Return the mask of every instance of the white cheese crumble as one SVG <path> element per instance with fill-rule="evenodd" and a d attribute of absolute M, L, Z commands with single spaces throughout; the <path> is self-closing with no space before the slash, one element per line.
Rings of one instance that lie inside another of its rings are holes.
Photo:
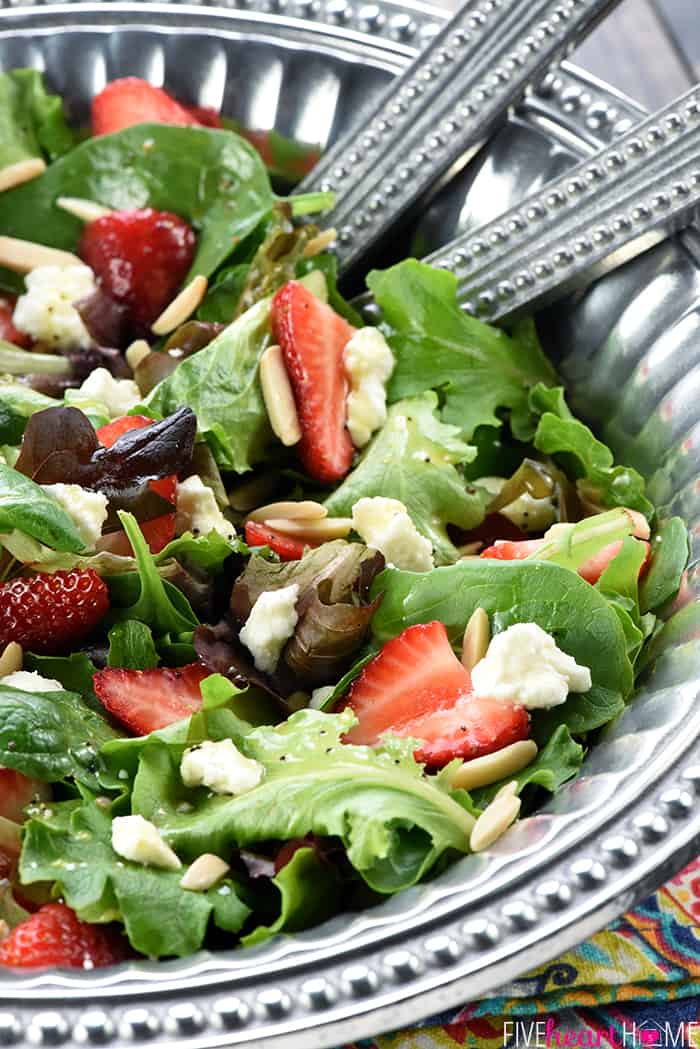
<path fill-rule="evenodd" d="M 57 483 L 49 485 L 42 485 L 42 488 L 64 508 L 73 521 L 86 547 L 93 551 L 102 533 L 102 528 L 108 516 L 108 498 L 101 493 L 89 491 L 76 484 Z"/>
<path fill-rule="evenodd" d="M 70 401 L 79 407 L 81 401 L 98 404 L 105 408 L 110 419 L 119 418 L 127 414 L 143 400 L 138 387 L 134 381 L 129 379 L 117 379 L 105 368 L 101 367 L 93 370 L 77 390 L 73 391 Z"/>
<path fill-rule="evenodd" d="M 112 823 L 112 847 L 117 854 L 128 860 L 144 865 L 169 870 L 179 870 L 182 865 L 178 857 L 162 838 L 156 826 L 140 815 L 130 815 L 122 817 L 115 817 Z"/>
<path fill-rule="evenodd" d="M 244 626 L 239 635 L 240 640 L 252 654 L 256 668 L 265 673 L 273 673 L 286 643 L 292 635 L 298 621 L 298 615 L 295 607 L 299 593 L 299 584 L 293 584 L 277 590 L 263 592 L 257 599 Z"/>
<path fill-rule="evenodd" d="M 37 267 L 25 276 L 26 293 L 18 298 L 13 315 L 13 321 L 16 327 L 38 341 L 48 343 L 55 349 L 86 348 L 92 345 L 92 340 L 73 304 L 90 296 L 96 289 L 94 274 L 88 266 L 80 265 L 61 267 L 49 265 Z"/>
<path fill-rule="evenodd" d="M 419 572 L 427 571 L 434 567 L 432 546 L 431 541 L 419 533 L 402 502 L 398 500 L 377 496 L 361 498 L 353 507 L 353 527 L 368 546 L 381 552 L 388 563 L 400 569 Z"/>
<path fill-rule="evenodd" d="M 387 418 L 385 385 L 394 368 L 394 357 L 382 333 L 374 327 L 366 327 L 356 331 L 344 348 L 343 357 L 346 374 L 350 383 L 350 390 L 347 397 L 347 426 L 354 445 L 360 448 L 368 443 L 373 433 L 383 425 Z"/>
<path fill-rule="evenodd" d="M 491 640 L 486 654 L 471 671 L 472 686 L 477 696 L 505 701 L 531 710 L 550 708 L 564 703 L 570 692 L 585 693 L 593 686 L 589 668 L 577 664 L 574 658 L 561 650 L 550 635 L 535 623 L 520 623 L 509 627 Z"/>
<path fill-rule="evenodd" d="M 551 496 L 536 498 L 526 491 L 512 502 L 498 511 L 503 516 L 507 518 L 524 532 L 545 531 L 557 518 L 557 511 Z M 499 495 L 506 482 L 505 478 L 493 476 L 478 478 L 474 483 L 484 488 L 494 496 Z"/>
<path fill-rule="evenodd" d="M 19 670 L 0 678 L 0 684 L 27 692 L 42 693 L 46 692 L 63 691 L 63 685 L 55 679 L 46 678 L 37 672 L 25 671 Z"/>
<path fill-rule="evenodd" d="M 177 495 L 178 528 L 183 531 L 190 530 L 195 535 L 208 535 L 211 531 L 215 531 L 231 542 L 236 536 L 235 526 L 227 519 L 218 506 L 213 490 L 204 484 L 198 475 L 193 475 L 178 484 Z"/>
<path fill-rule="evenodd" d="M 265 770 L 262 764 L 246 757 L 238 750 L 230 738 L 215 742 L 205 741 L 186 750 L 181 761 L 180 772 L 183 783 L 188 787 L 205 786 L 216 794 L 239 795 L 254 789 L 262 780 Z"/>

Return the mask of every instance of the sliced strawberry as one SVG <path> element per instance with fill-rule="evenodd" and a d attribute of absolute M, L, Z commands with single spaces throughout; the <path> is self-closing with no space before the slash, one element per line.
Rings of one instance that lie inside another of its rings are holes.
<path fill-rule="evenodd" d="M 503 540 L 498 540 L 492 545 L 482 551 L 480 557 L 484 558 L 506 560 L 522 560 L 534 555 L 543 546 L 544 540 L 540 539 L 519 541 Z"/>
<path fill-rule="evenodd" d="M 480 556 L 484 558 L 507 560 L 522 560 L 535 555 L 546 541 L 538 539 L 515 542 L 499 540 L 492 546 L 484 550 Z M 593 584 L 597 583 L 603 573 L 622 548 L 623 540 L 619 539 L 605 546 L 578 567 L 578 574 L 589 583 Z M 644 543 L 646 550 L 646 556 L 640 570 L 640 576 L 645 572 L 650 553 L 650 544 L 644 540 L 636 540 Z"/>
<path fill-rule="evenodd" d="M 93 681 L 95 693 L 108 711 L 137 735 L 145 735 L 187 717 L 201 709 L 202 701 L 200 682 L 211 673 L 203 664 L 194 663 L 180 668 L 161 668 L 142 671 L 118 668 L 107 668 L 94 673 Z"/>
<path fill-rule="evenodd" d="M 90 969 L 115 964 L 132 955 L 127 942 L 113 927 L 90 924 L 80 921 L 74 911 L 62 903 L 47 903 L 33 915 L 18 925 L 0 945 L 0 965 L 21 968 L 62 967 Z"/>
<path fill-rule="evenodd" d="M 183 106 L 196 123 L 201 125 L 217 129 L 221 129 L 224 125 L 219 112 L 214 107 L 191 105 Z"/>
<path fill-rule="evenodd" d="M 177 215 L 148 208 L 113 212 L 85 225 L 79 246 L 79 254 L 98 276 L 102 290 L 114 300 L 128 307 L 135 334 L 147 334 L 152 323 L 172 300 L 182 284 L 191 266 L 195 249 L 195 235 L 189 225 Z"/>
<path fill-rule="evenodd" d="M 330 484 L 341 480 L 350 468 L 353 456 L 353 445 L 346 427 L 346 407 L 347 385 L 343 363 L 343 350 L 355 330 L 340 316 L 298 282 L 290 281 L 273 298 L 271 319 L 274 337 L 282 350 L 292 385 L 302 433 L 298 448 L 300 458 L 308 474 L 320 482 Z"/>
<path fill-rule="evenodd" d="M 245 525 L 245 541 L 250 547 L 267 546 L 277 554 L 282 561 L 290 561 L 299 560 L 303 556 L 306 544 L 296 539 L 284 535 L 269 528 L 262 523 L 249 521 Z"/>
<path fill-rule="evenodd" d="M 13 296 L 0 295 L 0 338 L 22 348 L 28 348 L 32 343 L 31 337 L 25 333 L 18 330 L 14 324 L 13 317 L 16 300 Z"/>
<path fill-rule="evenodd" d="M 152 553 L 158 553 L 175 537 L 176 525 L 176 513 L 168 513 L 139 524 Z M 120 417 L 105 425 L 97 430 L 97 437 L 102 445 L 109 448 L 124 434 L 132 430 L 152 425 L 153 419 L 140 415 Z M 124 531 L 120 530 L 103 537 L 99 548 L 123 556 L 133 556 L 133 551 L 130 542 Z M 150 481 L 149 487 L 175 506 L 177 496 L 177 475 L 169 475 L 163 478 Z"/>
<path fill-rule="evenodd" d="M 0 767 L 0 817 L 19 824 L 25 820 L 25 809 L 35 800 L 39 801 L 48 800 L 51 795 L 50 789 L 47 784 L 30 778 L 17 771 Z"/>
<path fill-rule="evenodd" d="M 116 132 L 136 124 L 153 122 L 175 125 L 197 125 L 201 123 L 192 112 L 178 103 L 166 92 L 137 77 L 125 77 L 110 82 L 93 99 L 91 113 L 93 135 L 97 136 Z"/>
<path fill-rule="evenodd" d="M 0 585 L 0 650 L 11 641 L 16 641 L 24 647 L 38 653 L 53 653 L 74 647 L 97 626 L 109 609 L 109 596 L 106 584 L 92 569 L 82 570 L 75 569 L 18 578 Z"/>
<path fill-rule="evenodd" d="M 528 735 L 529 718 L 526 710 L 494 700 L 475 697 L 472 692 L 470 675 L 453 652 L 444 625 L 437 621 L 412 626 L 384 645 L 380 652 L 363 670 L 352 686 L 348 703 L 358 717 L 358 722 L 345 737 L 346 742 L 370 745 L 379 743 L 384 732 L 425 741 L 415 752 L 416 759 L 437 768 L 456 757 L 469 759 L 493 752 Z"/>

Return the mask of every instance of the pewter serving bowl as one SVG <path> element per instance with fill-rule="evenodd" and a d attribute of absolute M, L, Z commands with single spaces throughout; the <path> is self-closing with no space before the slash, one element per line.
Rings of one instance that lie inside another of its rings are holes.
<path fill-rule="evenodd" d="M 700 655 L 697 608 L 691 602 L 671 620 L 655 649 L 656 660 L 637 697 L 586 760 L 581 776 L 542 811 L 514 827 L 490 852 L 464 858 L 439 877 L 362 914 L 339 916 L 318 928 L 252 948 L 161 963 L 144 961 L 104 971 L 0 975 L 0 1044 L 133 1046 L 139 1043 L 191 1049 L 244 1043 L 285 1047 L 332 1046 L 409 1024 L 493 991 L 547 961 L 599 929 L 685 864 L 700 846 Z M 181 98 L 219 107 L 245 124 L 324 145 L 361 117 L 362 107 L 434 31 L 443 16 L 428 7 L 380 0 L 359 8 L 344 0 L 270 0 L 274 13 L 257 0 L 236 11 L 224 0 L 220 8 L 141 2 L 5 8 L 0 13 L 0 65 L 44 67 L 52 87 L 65 95 L 77 120 L 85 119 L 89 98 L 110 78 L 131 73 L 164 83 Z M 692 229 L 543 316 L 543 331 L 568 384 L 573 405 L 628 460 L 648 474 L 657 505 L 687 518 L 696 548 L 700 517 L 700 238 Z M 456 230 L 492 217 L 600 143 L 608 143 L 640 115 L 634 105 L 568 66 L 549 75 L 481 157 L 423 213 L 417 241 L 432 247 Z"/>

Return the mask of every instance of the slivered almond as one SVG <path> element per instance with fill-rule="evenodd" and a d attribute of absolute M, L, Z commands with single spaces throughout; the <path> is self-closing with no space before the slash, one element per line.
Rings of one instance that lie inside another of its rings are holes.
<path fill-rule="evenodd" d="M 284 446 L 291 446 L 299 442 L 302 435 L 291 385 L 280 346 L 273 345 L 266 349 L 260 360 L 260 379 L 265 406 L 272 429 Z"/>
<path fill-rule="evenodd" d="M 276 531 L 292 537 L 304 540 L 320 542 L 346 537 L 354 526 L 351 518 L 327 518 L 310 521 L 292 520 L 281 518 L 266 519 L 264 522 L 266 526 Z"/>
<path fill-rule="evenodd" d="M 463 640 L 461 662 L 470 673 L 474 667 L 486 654 L 491 638 L 491 631 L 488 615 L 483 608 L 479 607 L 472 613 L 466 627 Z"/>
<path fill-rule="evenodd" d="M 532 762 L 539 751 L 533 740 L 522 740 L 509 745 L 493 753 L 464 762 L 451 777 L 451 787 L 469 790 L 489 785 L 518 772 Z"/>
<path fill-rule="evenodd" d="M 138 366 L 151 352 L 150 347 L 147 341 L 143 339 L 137 339 L 131 343 L 125 352 L 126 360 L 133 372 Z"/>
<path fill-rule="evenodd" d="M 6 236 L 0 236 L 0 264 L 15 272 L 22 273 L 28 273 L 39 266 L 56 266 L 63 268 L 70 266 L 83 266 L 84 264 L 78 256 L 68 252 L 48 247 L 38 243 Z"/>
<path fill-rule="evenodd" d="M 184 890 L 195 891 L 206 891 L 223 878 L 229 869 L 229 865 L 222 859 L 214 854 L 205 853 L 199 856 L 189 867 L 179 882 L 180 887 Z"/>
<path fill-rule="evenodd" d="M 495 794 L 493 800 L 503 797 L 517 796 L 518 792 L 518 784 L 516 780 L 505 783 Z"/>
<path fill-rule="evenodd" d="M 337 238 L 337 230 L 333 227 L 322 231 L 308 241 L 303 250 L 303 257 L 308 258 L 319 254 L 332 244 Z"/>
<path fill-rule="evenodd" d="M 46 169 L 45 161 L 40 158 L 30 158 L 10 165 L 0 170 L 0 192 L 8 190 L 33 179 L 41 175 Z"/>
<path fill-rule="evenodd" d="M 74 197 L 62 196 L 57 198 L 56 202 L 56 206 L 84 222 L 89 223 L 113 213 L 112 209 L 96 202 L 88 199 Z"/>
<path fill-rule="evenodd" d="M 307 521 L 319 520 L 327 516 L 327 509 L 319 503 L 309 500 L 301 501 L 282 501 L 265 505 L 252 511 L 248 516 L 248 520 L 255 522 L 261 522 L 273 518 L 282 518 L 292 521 L 302 520 Z"/>
<path fill-rule="evenodd" d="M 0 678 L 22 670 L 23 663 L 23 651 L 21 646 L 16 642 L 12 641 L 6 645 L 0 657 Z"/>
<path fill-rule="evenodd" d="M 165 309 L 151 326 L 152 332 L 158 336 L 169 334 L 186 321 L 201 303 L 206 293 L 208 284 L 207 278 L 202 275 L 198 275 L 185 287 Z"/>
<path fill-rule="evenodd" d="M 503 795 L 490 803 L 475 823 L 470 836 L 470 847 L 473 852 L 479 852 L 488 848 L 498 840 L 512 824 L 519 814 L 521 805 L 520 797 L 509 795 Z"/>

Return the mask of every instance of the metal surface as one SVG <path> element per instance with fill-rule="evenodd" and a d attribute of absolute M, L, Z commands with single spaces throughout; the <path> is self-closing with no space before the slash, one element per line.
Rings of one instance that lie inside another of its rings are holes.
<path fill-rule="evenodd" d="M 675 615 L 659 646 L 654 668 L 632 705 L 587 757 L 582 775 L 538 815 L 515 826 L 491 852 L 465 858 L 435 879 L 362 914 L 340 915 L 319 928 L 260 946 L 163 963 L 144 961 L 105 971 L 0 975 L 0 1045 L 141 1045 L 193 1049 L 242 1044 L 288 1048 L 336 1045 L 410 1023 L 488 992 L 557 955 L 607 923 L 696 854 L 700 843 L 700 660 L 696 608 Z M 406 40 L 432 35 L 440 17 L 429 9 L 380 2 L 368 9 L 328 0 L 309 9 L 312 22 L 246 11 L 122 4 L 6 10 L 0 16 L 0 66 L 43 63 L 54 86 L 66 93 L 79 117 L 92 91 L 118 73 L 146 74 L 195 102 L 219 104 L 247 124 L 256 111 L 282 132 L 308 141 L 311 128 L 322 142 L 339 134 L 357 112 L 356 99 L 380 90 L 411 54 Z M 700 532 L 700 273 L 696 235 L 692 231 L 653 250 L 543 317 L 544 332 L 568 382 L 573 404 L 620 452 L 651 476 L 651 492 L 662 507 L 687 516 L 696 559 Z M 550 76 L 471 168 L 433 203 L 417 235 L 424 241 L 482 224 L 629 127 L 639 114 L 627 101 L 568 69 Z"/>
<path fill-rule="evenodd" d="M 451 270 L 458 278 L 458 295 L 465 310 L 488 321 L 501 320 L 516 313 L 529 312 L 566 294 L 579 290 L 683 228 L 695 217 L 700 201 L 700 89 L 694 88 L 660 111 L 643 120 L 620 139 L 517 204 L 505 214 L 474 231 L 454 239 L 427 257 L 427 262 Z"/>
<path fill-rule="evenodd" d="M 338 229 L 337 253 L 341 272 L 358 264 L 416 202 L 454 165 L 465 165 L 527 88 L 556 58 L 563 56 L 618 0 L 467 0 L 402 75 L 391 84 L 373 108 L 367 107 L 360 130 L 354 130 L 330 149 L 300 187 L 300 191 L 333 190 L 337 200 L 327 222 Z"/>

